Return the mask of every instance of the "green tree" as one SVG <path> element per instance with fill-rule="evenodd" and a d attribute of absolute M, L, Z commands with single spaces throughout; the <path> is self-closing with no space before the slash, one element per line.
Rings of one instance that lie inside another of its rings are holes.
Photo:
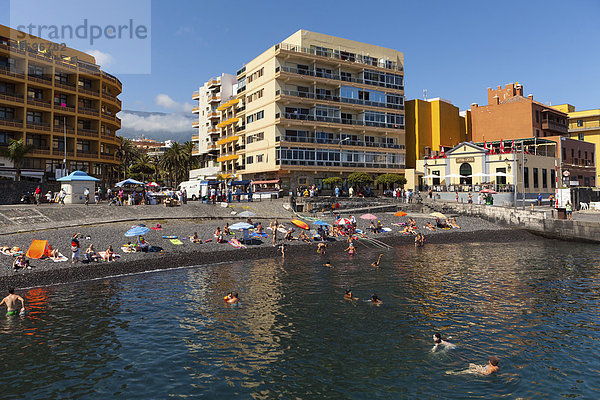
<path fill-rule="evenodd" d="M 379 175 L 374 182 L 379 185 L 383 185 L 385 187 L 394 187 L 392 186 L 397 185 L 404 186 L 407 182 L 406 178 L 402 175 L 389 173 Z"/>
<path fill-rule="evenodd" d="M 348 176 L 347 180 L 350 185 L 358 187 L 361 187 L 368 184 L 372 182 L 373 180 L 369 175 L 363 172 L 354 172 Z"/>
<path fill-rule="evenodd" d="M 160 168 L 162 168 L 169 178 L 169 182 L 172 187 L 176 187 L 178 183 L 182 181 L 182 177 L 186 174 L 189 163 L 185 148 L 177 142 L 174 142 L 171 147 L 166 150 L 159 163 Z"/>
<path fill-rule="evenodd" d="M 123 179 L 126 179 L 126 174 L 135 161 L 139 158 L 140 154 L 137 148 L 133 145 L 132 141 L 126 138 L 121 138 L 120 145 L 116 152 L 121 161 L 120 166 L 120 170 L 123 174 Z"/>
<path fill-rule="evenodd" d="M 140 154 L 138 157 L 129 169 L 129 172 L 141 176 L 141 181 L 145 181 L 146 176 L 153 174 L 155 171 L 155 166 L 152 159 L 149 155 L 145 154 Z M 136 178 L 140 178 L 137 175 Z"/>
<path fill-rule="evenodd" d="M 323 179 L 323 183 L 324 185 L 328 185 L 332 188 L 334 188 L 336 186 L 341 186 L 343 182 L 342 178 L 340 177 L 331 177 Z"/>
<path fill-rule="evenodd" d="M 5 157 L 12 161 L 15 169 L 15 181 L 20 181 L 21 173 L 23 162 L 26 156 L 33 148 L 33 146 L 25 144 L 24 139 L 14 139 L 10 138 L 8 146 L 0 149 L 0 154 Z"/>

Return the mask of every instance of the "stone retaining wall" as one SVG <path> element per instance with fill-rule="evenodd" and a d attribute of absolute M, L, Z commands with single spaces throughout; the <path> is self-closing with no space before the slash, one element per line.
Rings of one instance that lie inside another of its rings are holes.
<path fill-rule="evenodd" d="M 39 185 L 44 195 L 47 191 L 58 192 L 61 186 L 60 183 L 54 182 L 49 183 L 47 182 L 43 183 L 27 181 L 21 181 L 17 182 L 13 181 L 0 181 L 0 204 L 19 204 L 21 197 L 24 192 L 34 192 L 37 186 Z"/>
<path fill-rule="evenodd" d="M 494 222 L 529 231 L 546 237 L 567 240 L 593 242 L 600 242 L 600 225 L 596 222 L 559 220 L 554 218 L 554 211 L 543 211 L 524 209 L 526 210 L 506 207 L 494 207 L 474 204 L 438 203 L 428 203 L 429 208 L 445 213 L 457 213 L 462 215 L 475 216 Z"/>

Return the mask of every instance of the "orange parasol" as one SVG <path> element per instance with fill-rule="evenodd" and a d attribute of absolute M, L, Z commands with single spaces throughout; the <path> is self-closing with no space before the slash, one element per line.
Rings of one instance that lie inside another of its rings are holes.
<path fill-rule="evenodd" d="M 400 217 L 407 216 L 407 213 L 402 211 L 399 211 L 395 213 L 394 216 Z"/>

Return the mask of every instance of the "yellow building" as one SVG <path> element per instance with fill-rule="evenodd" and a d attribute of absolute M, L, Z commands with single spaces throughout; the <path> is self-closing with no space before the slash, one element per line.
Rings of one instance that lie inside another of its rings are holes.
<path fill-rule="evenodd" d="M 468 118 L 461 114 L 458 108 L 449 101 L 441 98 L 435 98 L 427 100 L 414 99 L 406 102 L 406 168 L 415 168 L 417 160 L 438 153 L 441 146 L 451 147 L 467 140 L 467 134 L 468 128 L 467 124 Z"/>
<path fill-rule="evenodd" d="M 24 159 L 22 179 L 53 180 L 62 169 L 65 157 L 68 171 L 81 170 L 106 181 L 111 179 L 120 160 L 115 156 L 120 143 L 115 133 L 121 127 L 121 121 L 116 115 L 121 109 L 121 102 L 116 96 L 121 93 L 122 83 L 115 77 L 101 70 L 90 55 L 55 43 L 22 33 L 0 24 L 0 146 L 6 146 L 10 139 L 23 139 L 34 148 Z M 0 177 L 14 179 L 15 171 L 9 160 L 3 160 Z M 19 41 L 10 39 L 24 35 L 26 39 Z"/>
<path fill-rule="evenodd" d="M 312 32 L 300 30 L 255 58 L 238 71 L 237 104 L 229 103 L 222 111 L 219 141 L 221 173 L 256 180 L 281 180 L 282 189 L 314 184 L 322 186 L 322 179 L 332 176 L 345 177 L 356 170 L 368 173 L 374 178 L 380 173 L 403 173 L 405 161 L 404 138 L 404 89 L 403 54 L 395 50 Z"/>
<path fill-rule="evenodd" d="M 575 106 L 568 104 L 563 104 L 552 107 L 568 114 L 569 122 L 568 130 L 570 138 L 581 140 L 595 144 L 595 165 L 598 166 L 600 162 L 600 155 L 598 151 L 600 147 L 600 109 L 593 109 L 580 111 L 576 111 Z M 600 186 L 600 170 L 596 167 L 596 186 Z"/>

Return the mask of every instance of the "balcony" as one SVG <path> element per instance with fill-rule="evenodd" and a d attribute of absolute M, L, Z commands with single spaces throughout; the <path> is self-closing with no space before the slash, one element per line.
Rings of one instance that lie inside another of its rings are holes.
<path fill-rule="evenodd" d="M 192 128 L 199 128 L 200 123 L 197 121 L 192 123 Z"/>
<path fill-rule="evenodd" d="M 101 159 L 106 160 L 111 160 L 111 161 L 115 159 L 115 155 L 113 154 L 101 154 L 100 157 Z"/>
<path fill-rule="evenodd" d="M 77 157 L 88 158 L 98 158 L 98 154 L 97 152 L 81 150 L 77 150 Z"/>
<path fill-rule="evenodd" d="M 545 130 L 556 132 L 560 134 L 567 134 L 568 132 L 568 127 L 565 125 L 560 124 L 554 121 L 546 120 L 542 120 L 542 129 Z"/>
<path fill-rule="evenodd" d="M 58 133 L 65 133 L 65 125 L 63 124 L 55 124 L 53 127 L 53 132 Z M 66 133 L 69 134 L 73 134 L 75 133 L 75 129 L 74 128 L 67 125 L 66 128 Z"/>
<path fill-rule="evenodd" d="M 30 81 L 45 85 L 52 86 L 52 80 L 49 78 L 45 77 L 42 75 L 28 75 L 27 78 Z"/>
<path fill-rule="evenodd" d="M 76 91 L 76 89 L 77 89 L 75 84 L 60 82 L 59 82 L 55 80 L 54 83 L 55 88 L 58 88 L 71 91 Z"/>
<path fill-rule="evenodd" d="M 102 112 L 101 114 L 102 118 L 106 119 L 110 121 L 116 122 L 117 117 L 111 114 L 105 113 L 107 112 Z"/>
<path fill-rule="evenodd" d="M 77 130 L 77 135 L 81 136 L 92 137 L 98 137 L 98 130 L 96 129 L 91 129 L 78 127 Z"/>
<path fill-rule="evenodd" d="M 193 94 L 192 99 L 195 100 L 199 100 L 200 95 L 200 91 L 194 91 Z"/>
<path fill-rule="evenodd" d="M 349 146 L 353 146 L 375 148 L 383 148 L 401 150 L 405 150 L 405 145 L 393 143 L 375 142 L 360 140 L 349 140 L 336 138 L 334 139 L 330 139 L 316 138 L 315 132 L 308 132 L 312 134 L 311 137 L 285 136 L 281 137 L 276 137 L 276 142 L 301 143 L 315 144 L 320 145 Z"/>
<path fill-rule="evenodd" d="M 27 104 L 30 105 L 45 108 L 52 108 L 50 101 L 48 101 L 40 99 L 28 98 L 27 100 Z"/>
<path fill-rule="evenodd" d="M 246 69 L 246 66 L 244 66 L 236 72 L 236 76 L 238 76 L 244 73 L 245 73 Z"/>
<path fill-rule="evenodd" d="M 200 107 L 196 107 L 192 109 L 192 113 L 197 114 L 200 112 Z"/>
<path fill-rule="evenodd" d="M 0 100 L 22 103 L 24 102 L 24 96 L 16 93 L 2 93 L 4 94 L 0 94 Z"/>
<path fill-rule="evenodd" d="M 276 113 L 275 118 L 304 121 L 312 121 L 348 125 L 363 126 L 394 129 L 403 129 L 405 125 L 403 125 L 372 121 L 367 121 L 350 119 L 335 117 L 329 117 L 292 113 Z"/>
<path fill-rule="evenodd" d="M 78 87 L 77 91 L 80 93 L 96 97 L 99 96 L 99 91 L 97 90 L 86 88 L 85 88 L 82 86 L 78 86 Z"/>
<path fill-rule="evenodd" d="M 218 134 L 220 133 L 219 129 L 218 129 L 214 127 L 210 127 L 209 129 L 208 127 L 207 133 L 210 134 Z"/>
<path fill-rule="evenodd" d="M 18 120 L 12 119 L 7 119 L 0 117 L 0 126 L 5 126 L 18 128 L 22 128 L 23 126 L 23 122 Z"/>
<path fill-rule="evenodd" d="M 220 96 L 214 95 L 208 98 L 208 103 L 220 102 Z"/>
<path fill-rule="evenodd" d="M 6 76 L 14 78 L 21 80 L 25 79 L 25 74 L 11 71 L 6 67 L 2 66 L 0 66 L 0 75 Z"/>
<path fill-rule="evenodd" d="M 97 116 L 99 115 L 99 112 L 97 108 L 89 108 L 81 106 L 78 106 L 78 113 L 86 115 Z"/>
<path fill-rule="evenodd" d="M 193 135 L 191 138 L 192 141 L 196 141 L 199 140 L 199 135 Z"/>
<path fill-rule="evenodd" d="M 319 49 L 307 48 L 299 47 L 301 46 L 286 43 L 282 43 L 275 45 L 275 52 L 282 51 L 310 55 L 312 59 L 315 56 L 325 58 L 333 59 L 337 62 L 341 61 L 343 62 L 354 63 L 395 71 L 403 71 L 403 66 L 391 61 L 382 59 L 380 60 L 359 54 L 354 54 L 349 52 L 345 52 L 337 50 L 331 51 L 327 51 Z"/>
<path fill-rule="evenodd" d="M 367 81 L 361 78 L 357 78 L 342 76 L 338 74 L 332 74 L 320 72 L 312 70 L 292 68 L 293 67 L 280 66 L 282 67 L 276 67 L 275 71 L 276 73 L 281 71 L 287 73 L 303 76 L 340 81 L 380 87 L 397 90 L 404 90 L 404 86 L 383 82 Z"/>
<path fill-rule="evenodd" d="M 208 82 L 207 87 L 210 89 L 219 86 L 221 83 L 220 79 L 212 79 Z"/>
<path fill-rule="evenodd" d="M 213 111 L 213 112 L 208 113 L 207 117 L 210 118 L 219 118 L 219 113 Z"/>
<path fill-rule="evenodd" d="M 69 106 L 64 106 L 64 107 L 59 104 L 54 103 L 54 109 L 58 111 L 61 111 L 75 113 L 75 107 Z"/>
<path fill-rule="evenodd" d="M 26 128 L 28 129 L 46 131 L 50 131 L 50 124 L 48 123 L 41 122 L 27 121 L 26 124 Z"/>
<path fill-rule="evenodd" d="M 390 104 L 358 99 L 348 98 L 311 92 L 302 92 L 286 90 L 277 90 L 275 93 L 276 96 L 282 95 L 287 96 L 310 99 L 341 103 L 346 103 L 356 105 L 360 105 L 390 109 L 403 110 L 405 106 L 397 104 Z"/>
<path fill-rule="evenodd" d="M 107 133 L 101 133 L 100 135 L 101 139 L 106 140 L 112 140 L 112 141 L 116 140 L 116 138 L 115 134 Z"/>

